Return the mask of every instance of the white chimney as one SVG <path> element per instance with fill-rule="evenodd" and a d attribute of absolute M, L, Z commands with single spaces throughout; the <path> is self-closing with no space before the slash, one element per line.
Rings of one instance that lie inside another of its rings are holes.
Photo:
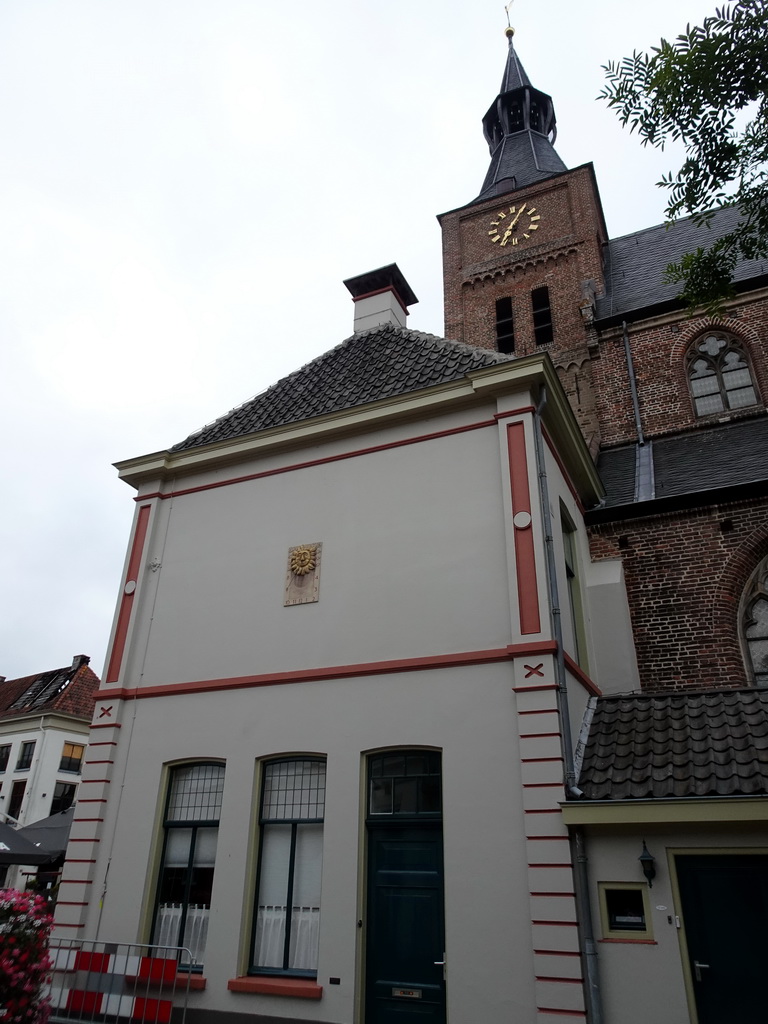
<path fill-rule="evenodd" d="M 343 282 L 352 295 L 355 303 L 354 322 L 355 333 L 387 324 L 405 328 L 408 311 L 408 306 L 415 304 L 418 300 L 396 264 L 391 264 L 376 270 L 348 279 Z"/>

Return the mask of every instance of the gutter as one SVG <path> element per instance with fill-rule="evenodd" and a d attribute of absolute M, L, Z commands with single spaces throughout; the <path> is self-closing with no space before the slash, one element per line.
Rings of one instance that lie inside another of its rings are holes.
<path fill-rule="evenodd" d="M 662 496 L 626 504 L 602 506 L 587 510 L 584 515 L 585 524 L 589 526 L 620 521 L 641 519 L 669 513 L 712 507 L 732 506 L 744 501 L 765 497 L 768 493 L 768 479 L 746 483 L 673 495 Z"/>
<path fill-rule="evenodd" d="M 576 766 L 571 731 L 562 630 L 562 618 L 558 592 L 555 557 L 544 450 L 544 443 L 541 416 L 547 404 L 547 387 L 542 384 L 539 402 L 533 414 L 535 455 L 545 537 L 547 587 L 550 606 L 553 637 L 556 645 L 555 662 L 555 673 L 558 713 L 560 721 L 565 772 L 566 795 L 577 799 L 583 795 L 576 783 Z M 589 893 L 589 880 L 585 838 L 582 828 L 571 829 L 571 857 L 574 868 L 574 884 L 581 952 L 585 969 L 584 990 L 587 1018 L 590 1024 L 603 1024 L 603 1020 L 596 946 Z"/>

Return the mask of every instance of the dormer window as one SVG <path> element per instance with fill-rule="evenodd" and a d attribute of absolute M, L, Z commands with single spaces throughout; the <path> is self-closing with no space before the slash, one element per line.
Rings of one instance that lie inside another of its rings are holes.
<path fill-rule="evenodd" d="M 690 351 L 688 359 L 688 379 L 696 417 L 703 417 L 748 407 L 758 403 L 758 397 L 748 359 L 742 345 L 729 334 L 711 332 L 698 339 Z"/>

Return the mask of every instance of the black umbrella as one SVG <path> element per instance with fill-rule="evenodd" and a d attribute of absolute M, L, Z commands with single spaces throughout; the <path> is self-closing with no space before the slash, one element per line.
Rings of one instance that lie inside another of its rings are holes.
<path fill-rule="evenodd" d="M 67 845 L 74 814 L 74 805 L 67 809 L 18 829 L 17 834 L 30 842 L 41 851 L 46 853 L 48 859 L 54 859 L 64 855 Z"/>
<path fill-rule="evenodd" d="M 32 842 L 20 835 L 19 831 L 15 830 L 6 824 L 0 822 L 0 865 L 32 865 L 48 863 L 51 859 L 51 854 L 36 847 Z"/>

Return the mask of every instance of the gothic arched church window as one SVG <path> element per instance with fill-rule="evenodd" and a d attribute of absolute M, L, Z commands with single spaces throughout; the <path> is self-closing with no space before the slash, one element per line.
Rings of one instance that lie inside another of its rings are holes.
<path fill-rule="evenodd" d="M 688 379 L 696 416 L 701 417 L 743 408 L 758 404 L 757 393 L 746 353 L 738 341 L 729 334 L 709 332 L 694 342 L 688 356 Z"/>
<path fill-rule="evenodd" d="M 750 581 L 745 593 L 741 623 L 744 643 L 755 685 L 763 687 L 768 685 L 768 556 L 760 564 Z"/>

